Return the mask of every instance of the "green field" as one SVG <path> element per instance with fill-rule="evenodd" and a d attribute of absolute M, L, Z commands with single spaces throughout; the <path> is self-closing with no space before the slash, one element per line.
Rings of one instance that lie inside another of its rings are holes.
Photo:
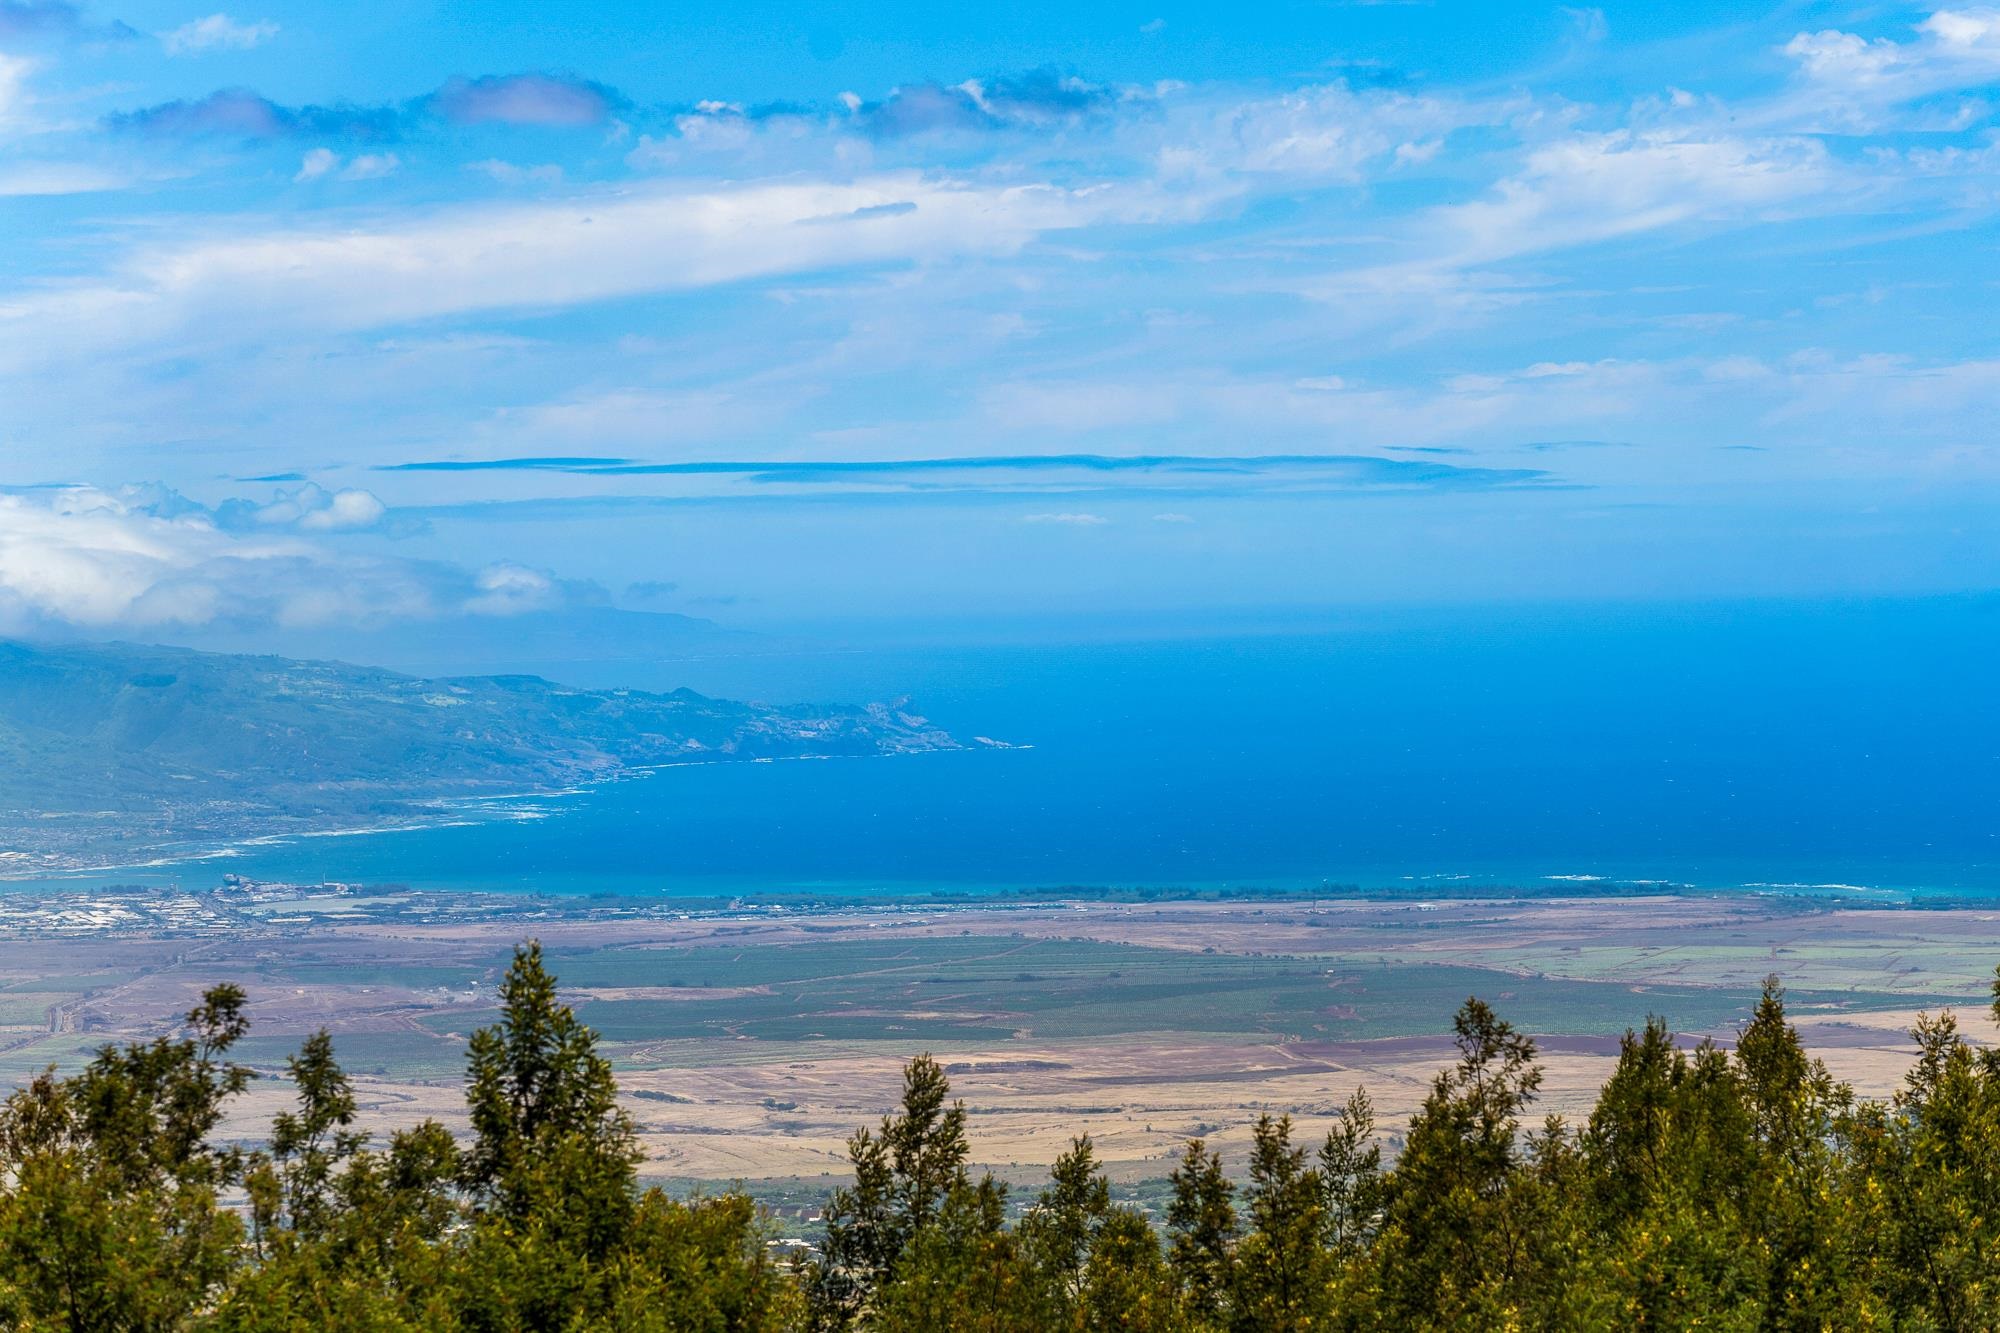
<path fill-rule="evenodd" d="M 1089 942 L 984 936 L 677 949 L 612 948 L 556 953 L 549 960 L 566 987 L 736 988 L 747 993 L 718 997 L 587 999 L 578 1013 L 608 1040 L 618 1043 L 736 1040 L 993 1044 L 1014 1037 L 1059 1041 L 1169 1033 L 1254 1040 L 1359 1040 L 1438 1033 L 1464 998 L 1478 994 L 1527 1031 L 1613 1036 L 1657 1013 L 1681 1030 L 1727 1029 L 1743 1019 L 1757 996 L 1750 988 L 1626 984 L 1508 973 L 1477 967 L 1353 958 L 1222 955 Z M 1790 996 L 1796 1009 L 1907 1007 L 1910 993 L 1802 990 Z M 420 1020 L 434 1031 L 467 1032 L 490 1014 L 461 1010 Z"/>

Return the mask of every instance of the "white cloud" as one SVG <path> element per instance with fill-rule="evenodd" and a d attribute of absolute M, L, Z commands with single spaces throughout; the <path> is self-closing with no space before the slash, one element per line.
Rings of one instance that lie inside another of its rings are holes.
<path fill-rule="evenodd" d="M 468 169 L 480 173 L 503 185 L 537 184 L 546 185 L 560 184 L 564 178 L 564 171 L 559 165 L 547 164 L 526 167 L 500 159 L 487 159 L 468 164 Z"/>
<path fill-rule="evenodd" d="M 253 514 L 248 527 L 226 528 L 208 510 L 158 485 L 104 490 L 83 486 L 0 494 L 0 626 L 14 631 L 45 624 L 132 630 L 231 623 L 280 626 L 353 625 L 469 614 L 506 615 L 560 606 L 575 588 L 543 572 L 505 562 L 470 572 L 455 566 L 356 553 L 306 536 L 371 525 L 380 518 L 380 502 L 360 491 L 285 496 Z"/>
<path fill-rule="evenodd" d="M 358 155 L 340 172 L 341 178 L 347 180 L 363 180 L 379 178 L 393 173 L 400 165 L 399 157 L 392 153 Z"/>
<path fill-rule="evenodd" d="M 1781 217 L 1801 199 L 1828 192 L 1840 178 L 1823 145 L 1809 137 L 1684 137 L 1663 131 L 1617 131 L 1569 136 L 1531 152 L 1519 173 L 1498 183 L 1486 199 L 1438 209 L 1429 220 L 1448 245 L 1453 263 L 1477 263 L 1602 241 L 1690 222 L 1736 223 Z"/>
<path fill-rule="evenodd" d="M 120 174 L 81 164 L 54 162 L 28 162 L 0 169 L 0 197 L 42 197 L 94 193 L 122 189 L 131 183 L 129 178 Z"/>
<path fill-rule="evenodd" d="M 203 513 L 176 512 L 150 492 L 72 488 L 50 492 L 0 495 L 0 622 L 59 622 L 92 627 L 194 625 L 233 620 L 301 624 L 434 614 L 439 610 L 434 577 L 408 563 L 343 556 L 299 539 L 276 536 L 241 537 L 222 531 Z"/>
<path fill-rule="evenodd" d="M 1941 94 L 1975 91 L 2000 76 L 2000 9 L 1980 8 L 1935 11 L 1904 42 L 1888 38 L 1868 39 L 1853 33 L 1834 29 L 1798 33 L 1781 50 L 1796 63 L 1804 87 L 1801 96 L 1779 104 L 1784 113 L 1828 129 L 1862 132 L 1885 128 L 1885 118 L 1892 109 Z"/>
<path fill-rule="evenodd" d="M 293 179 L 299 183 L 320 178 L 332 172 L 340 163 L 340 157 L 330 149 L 323 147 L 315 147 L 304 154 L 298 171 Z"/>
<path fill-rule="evenodd" d="M 401 166 L 399 157 L 392 153 L 358 155 L 343 166 L 341 157 L 328 148 L 316 147 L 305 153 L 298 171 L 293 178 L 295 182 L 306 182 L 334 175 L 339 179 L 352 181 L 374 179 L 389 175 Z"/>
<path fill-rule="evenodd" d="M 1511 261 L 1675 229 L 1725 229 L 1854 207 L 1887 186 L 1882 177 L 1850 173 L 1814 138 L 1796 135 L 1744 137 L 1723 133 L 1618 130 L 1564 135 L 1529 151 L 1517 170 L 1471 201 L 1435 206 L 1402 224 L 1393 244 L 1404 256 L 1295 283 L 1292 289 L 1347 311 L 1357 327 L 1401 325 L 1410 336 L 1460 328 L 1542 298 L 1546 277 L 1510 274 L 1497 267 Z"/>
<path fill-rule="evenodd" d="M 276 36 L 280 29 L 278 24 L 270 21 L 240 22 L 223 13 L 217 13 L 189 22 L 161 35 L 162 46 L 169 55 L 190 55 L 223 50 L 245 50 L 253 48 Z"/>
<path fill-rule="evenodd" d="M 280 490 L 268 503 L 241 499 L 228 500 L 215 511 L 216 523 L 231 530 L 275 530 L 292 529 L 309 532 L 359 531 L 379 527 L 387 515 L 387 507 L 368 491 L 350 488 L 332 492 L 309 482 L 291 491 Z"/>
<path fill-rule="evenodd" d="M 470 614 L 504 616 L 546 609 L 559 604 L 562 596 L 561 586 L 551 573 L 503 561 L 477 572 L 474 582 L 478 593 L 464 604 L 464 610 Z"/>
<path fill-rule="evenodd" d="M 198 328 L 208 337 L 255 337 L 281 327 L 344 331 L 488 309 L 547 308 L 845 265 L 919 263 L 960 256 L 1012 254 L 1052 231 L 1111 221 L 1140 222 L 1182 213 L 1188 205 L 1143 187 L 1067 189 L 1039 184 L 984 186 L 907 174 L 844 183 L 787 182 L 705 191 L 663 188 L 580 197 L 557 203 L 451 208 L 394 222 L 247 233 L 143 245 L 103 277 L 0 296 L 0 348 L 11 344 L 19 355 L 73 356 L 81 346 L 161 339 Z"/>
<path fill-rule="evenodd" d="M 1085 527 L 1105 525 L 1110 521 L 1101 515 L 1087 512 L 1045 512 L 1025 515 L 1021 521 L 1032 524 L 1048 524 Z"/>
<path fill-rule="evenodd" d="M 1278 176 L 1358 183 L 1376 166 L 1415 165 L 1433 156 L 1451 130 L 1475 124 L 1492 123 L 1505 116 L 1513 103 L 1473 103 L 1384 92 L 1357 92 L 1341 82 L 1298 89 L 1278 96 L 1217 104 L 1200 102 L 1174 112 L 1156 161 L 1162 174 L 1175 180 L 1218 175 Z"/>

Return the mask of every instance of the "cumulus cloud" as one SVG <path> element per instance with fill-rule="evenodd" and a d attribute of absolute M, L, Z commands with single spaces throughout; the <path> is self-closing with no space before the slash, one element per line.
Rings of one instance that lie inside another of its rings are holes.
<path fill-rule="evenodd" d="M 475 595 L 464 602 L 463 609 L 470 614 L 502 616 L 546 610 L 561 604 L 563 597 L 562 584 L 549 572 L 511 563 L 499 563 L 478 571 L 474 578 Z"/>
<path fill-rule="evenodd" d="M 232 531 L 278 530 L 289 529 L 310 532 L 358 531 L 380 527 L 388 513 L 386 506 L 370 492 L 351 488 L 332 492 L 310 482 L 292 491 L 280 491 L 267 502 L 233 498 L 218 506 L 214 515 L 217 525 Z"/>
<path fill-rule="evenodd" d="M 239 22 L 225 13 L 216 13 L 187 23 L 161 35 L 161 42 L 168 55 L 190 55 L 218 51 L 251 49 L 276 36 L 280 29 L 278 24 L 269 21 Z"/>
<path fill-rule="evenodd" d="M 398 156 L 394 153 L 358 154 L 341 171 L 341 178 L 349 180 L 364 180 L 380 178 L 396 171 L 401 164 Z"/>
<path fill-rule="evenodd" d="M 1799 98 L 1779 104 L 1786 113 L 1802 116 L 1824 128 L 1863 132 L 1878 128 L 1888 110 L 1935 96 L 1976 90 L 2000 76 L 2000 7 L 1934 11 L 1906 40 L 1867 37 L 1837 29 L 1798 33 L 1781 50 L 1795 62 L 1804 90 Z"/>
<path fill-rule="evenodd" d="M 351 181 L 375 179 L 392 174 L 401 166 L 401 159 L 394 153 L 360 154 L 345 162 L 340 155 L 325 147 L 317 147 L 303 154 L 300 167 L 293 177 L 294 182 L 302 183 L 329 177 Z"/>
<path fill-rule="evenodd" d="M 72 487 L 0 494 L 0 624 L 14 630 L 51 625 L 134 630 L 226 624 L 294 626 L 364 624 L 469 614 L 507 615 L 559 605 L 579 591 L 546 573 L 507 563 L 471 572 L 454 566 L 353 553 L 306 536 L 379 521 L 379 503 L 360 492 L 295 494 L 234 526 L 171 490 L 152 486 L 115 489 Z"/>

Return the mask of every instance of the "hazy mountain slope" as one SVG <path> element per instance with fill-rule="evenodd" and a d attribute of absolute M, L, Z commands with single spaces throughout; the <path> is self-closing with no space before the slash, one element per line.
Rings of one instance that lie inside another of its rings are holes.
<path fill-rule="evenodd" d="M 869 755 L 955 748 L 954 741 L 919 718 L 883 707 L 769 707 L 709 699 L 692 692 L 582 691 L 526 676 L 426 680 L 370 668 L 127 645 L 45 646 L 0 642 L 0 844 L 18 864 L 98 858 L 108 849 L 331 826 L 414 812 L 440 798 L 551 788 L 610 777 L 639 765 L 811 755 Z"/>

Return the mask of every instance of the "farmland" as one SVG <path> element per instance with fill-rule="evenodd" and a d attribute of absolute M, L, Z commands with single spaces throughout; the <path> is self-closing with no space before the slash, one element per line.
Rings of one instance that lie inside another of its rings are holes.
<path fill-rule="evenodd" d="M 1354 900 L 1090 902 L 605 914 L 585 906 L 537 905 L 504 913 L 333 895 L 310 911 L 293 902 L 231 916 L 225 929 L 110 931 L 49 940 L 18 929 L 0 938 L 0 1077 L 16 1082 L 44 1064 L 74 1065 L 101 1042 L 154 1036 L 208 984 L 233 979 L 249 990 L 255 1026 L 243 1056 L 270 1074 L 312 1029 L 330 1027 L 374 1129 L 432 1116 L 455 1122 L 466 1035 L 493 1017 L 493 988 L 517 939 L 541 937 L 568 1002 L 602 1035 L 643 1131 L 652 1174 L 684 1181 L 748 1180 L 772 1198 L 821 1189 L 843 1169 L 845 1136 L 888 1105 L 903 1060 L 928 1049 L 945 1061 L 971 1112 L 975 1149 L 1004 1176 L 1050 1160 L 1070 1135 L 1088 1129 L 1121 1182 L 1157 1180 L 1183 1137 L 1202 1133 L 1239 1154 L 1260 1111 L 1289 1111 L 1313 1129 L 1360 1083 L 1371 1089 L 1391 1137 L 1449 1054 L 1450 1014 L 1474 993 L 1539 1038 L 1548 1072 L 1543 1109 L 1573 1112 L 1595 1092 L 1623 1030 L 1658 1012 L 1682 1032 L 1729 1039 L 1768 972 L 1781 976 L 1805 1037 L 1839 1074 L 1878 1094 L 1899 1080 L 1912 1048 L 1901 1032 L 1921 1009 L 1955 1005 L 1975 1035 L 1986 1035 L 1985 992 L 2000 946 L 2000 912 L 1853 909 L 1823 902 L 1742 896 L 1393 902 Z M 238 1127 L 267 1116 L 286 1099 L 282 1078 L 261 1079 Z"/>

